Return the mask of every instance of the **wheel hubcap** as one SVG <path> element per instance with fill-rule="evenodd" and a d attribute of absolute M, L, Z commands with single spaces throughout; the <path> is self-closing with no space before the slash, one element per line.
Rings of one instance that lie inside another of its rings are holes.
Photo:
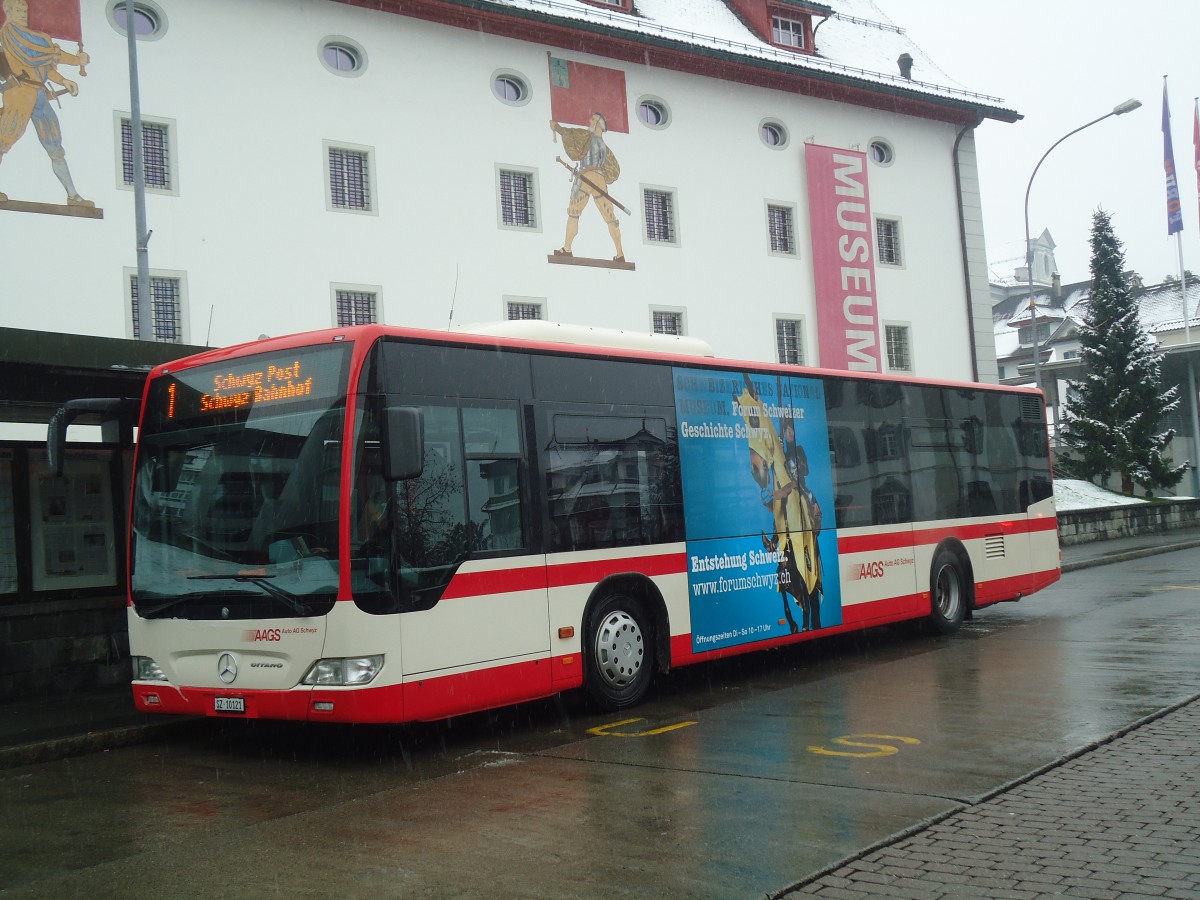
<path fill-rule="evenodd" d="M 608 614 L 597 631 L 596 642 L 596 657 L 601 675 L 610 686 L 617 688 L 625 687 L 635 679 L 644 662 L 644 642 L 641 630 L 636 620 L 623 610 Z"/>
<path fill-rule="evenodd" d="M 961 601 L 961 587 L 957 573 L 951 566 L 944 566 L 939 572 L 937 581 L 936 596 L 939 612 L 946 620 L 952 620 L 957 614 Z"/>

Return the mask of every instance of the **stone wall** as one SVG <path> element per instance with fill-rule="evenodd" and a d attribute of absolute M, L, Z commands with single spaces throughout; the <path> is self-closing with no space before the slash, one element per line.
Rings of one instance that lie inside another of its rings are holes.
<path fill-rule="evenodd" d="M 123 597 L 92 597 L 84 599 L 58 599 L 0 605 L 0 700 L 43 696 L 125 683 L 131 679 L 125 601 Z"/>
<path fill-rule="evenodd" d="M 1064 546 L 1136 535 L 1167 532 L 1177 529 L 1200 526 L 1200 500 L 1174 500 L 1150 502 L 1120 506 L 1058 512 L 1058 527 L 1060 544 Z"/>

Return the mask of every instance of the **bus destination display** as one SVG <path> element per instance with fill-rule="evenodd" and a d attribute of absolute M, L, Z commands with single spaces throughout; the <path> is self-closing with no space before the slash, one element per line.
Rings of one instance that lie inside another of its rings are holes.
<path fill-rule="evenodd" d="M 262 355 L 235 365 L 207 366 L 182 372 L 169 378 L 163 398 L 165 418 L 169 421 L 219 415 L 227 412 L 281 406 L 307 400 L 330 399 L 343 391 L 345 349 L 340 347 L 305 351 L 291 351 L 277 355 Z"/>

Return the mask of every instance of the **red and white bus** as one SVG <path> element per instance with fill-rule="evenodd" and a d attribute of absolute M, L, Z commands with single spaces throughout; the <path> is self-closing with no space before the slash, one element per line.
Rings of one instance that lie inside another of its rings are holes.
<path fill-rule="evenodd" d="M 622 708 L 641 700 L 655 671 L 902 620 L 926 618 L 937 632 L 951 633 L 978 608 L 1034 593 L 1061 577 L 1042 395 L 1037 390 L 907 379 L 715 359 L 659 336 L 619 339 L 635 349 L 568 343 L 572 330 L 529 322 L 534 337 L 365 326 L 272 339 L 206 353 L 152 370 L 143 399 L 132 487 L 128 621 L 136 706 L 150 713 L 358 722 L 433 720 L 585 687 L 603 707 Z"/>

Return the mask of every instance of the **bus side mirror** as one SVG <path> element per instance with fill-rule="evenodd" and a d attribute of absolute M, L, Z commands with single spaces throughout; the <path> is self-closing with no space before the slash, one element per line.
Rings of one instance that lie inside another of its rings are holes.
<path fill-rule="evenodd" d="M 48 462 L 52 475 L 61 476 L 63 471 L 67 427 L 76 414 L 64 406 L 57 409 L 48 423 L 47 440 L 47 452 Z"/>
<path fill-rule="evenodd" d="M 47 454 L 49 467 L 54 475 L 61 476 L 65 459 L 66 434 L 68 426 L 80 413 L 97 414 L 103 417 L 114 418 L 126 415 L 132 420 L 136 419 L 138 401 L 134 399 L 110 398 L 69 400 L 57 409 L 49 421 L 47 433 Z"/>
<path fill-rule="evenodd" d="M 399 481 L 417 477 L 422 473 L 424 456 L 423 413 L 418 407 L 387 407 L 384 411 L 384 418 L 382 432 L 383 474 L 386 481 Z"/>

